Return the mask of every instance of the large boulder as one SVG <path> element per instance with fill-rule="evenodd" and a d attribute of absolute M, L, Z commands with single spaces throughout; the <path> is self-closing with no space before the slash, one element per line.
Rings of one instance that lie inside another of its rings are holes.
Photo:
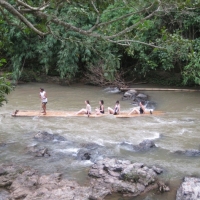
<path fill-rule="evenodd" d="M 142 163 L 132 163 L 127 160 L 123 160 L 125 161 L 119 160 L 106 158 L 97 162 L 93 165 L 89 171 L 89 175 L 95 178 L 92 181 L 93 187 L 100 186 L 100 184 L 102 188 L 106 188 L 110 190 L 110 194 L 112 192 L 118 192 L 131 196 L 136 196 L 152 189 L 159 189 L 160 185 L 157 181 L 157 172 L 162 172 L 161 168 L 160 170 L 156 167 L 151 167 L 151 168 L 146 166 Z M 161 190 L 169 191 L 169 188 L 167 186 L 163 186 Z"/>
<path fill-rule="evenodd" d="M 138 92 L 136 90 L 130 89 L 132 90 L 129 90 L 125 92 L 124 93 L 122 99 L 123 100 L 135 99 L 136 96 Z"/>
<path fill-rule="evenodd" d="M 176 196 L 176 200 L 199 200 L 200 198 L 200 178 L 190 177 L 185 177 L 182 184 L 181 185 L 177 192 Z"/>

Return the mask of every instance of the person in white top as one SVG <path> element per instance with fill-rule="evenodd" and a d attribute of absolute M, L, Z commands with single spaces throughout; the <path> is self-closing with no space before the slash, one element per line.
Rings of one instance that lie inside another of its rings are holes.
<path fill-rule="evenodd" d="M 40 95 L 42 106 L 43 112 L 42 110 L 43 115 L 46 115 L 46 111 L 47 97 L 46 91 L 42 88 L 40 88 Z"/>
<path fill-rule="evenodd" d="M 82 109 L 78 112 L 76 113 L 79 114 L 87 114 L 88 116 L 88 118 L 91 113 L 91 108 L 89 100 L 86 100 L 85 102 L 86 106 L 85 110 L 84 108 Z"/>
<path fill-rule="evenodd" d="M 109 114 L 118 115 L 120 112 L 120 105 L 119 101 L 116 101 L 116 103 L 114 109 L 113 109 L 110 107 L 108 107 L 108 112 Z"/>

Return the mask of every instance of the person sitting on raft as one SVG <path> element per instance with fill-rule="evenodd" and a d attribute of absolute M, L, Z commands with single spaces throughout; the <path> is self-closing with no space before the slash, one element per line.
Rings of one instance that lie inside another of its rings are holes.
<path fill-rule="evenodd" d="M 134 107 L 133 109 L 129 114 L 129 115 L 134 114 L 144 114 L 145 113 L 145 109 L 146 109 L 143 101 L 142 100 L 139 104 L 139 107 Z"/>
<path fill-rule="evenodd" d="M 86 104 L 86 108 L 84 109 L 85 108 L 81 109 L 78 113 L 77 111 L 77 114 L 87 114 L 89 116 L 91 113 L 91 109 L 92 111 L 91 106 L 89 100 L 86 100 L 85 103 Z"/>
<path fill-rule="evenodd" d="M 116 101 L 116 103 L 114 109 L 113 109 L 110 107 L 108 107 L 108 112 L 109 114 L 118 115 L 120 112 L 120 106 L 119 101 Z"/>
<path fill-rule="evenodd" d="M 100 107 L 95 109 L 97 115 L 104 114 L 104 104 L 103 106 L 104 102 L 105 101 L 101 100 L 99 102 Z"/>

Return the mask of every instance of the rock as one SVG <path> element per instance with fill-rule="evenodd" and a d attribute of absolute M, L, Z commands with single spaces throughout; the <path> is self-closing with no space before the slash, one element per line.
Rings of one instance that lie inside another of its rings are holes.
<path fill-rule="evenodd" d="M 4 142 L 0 142 L 0 147 L 5 147 L 7 144 Z"/>
<path fill-rule="evenodd" d="M 187 150 L 183 151 L 179 150 L 174 152 L 175 154 L 186 155 L 184 156 L 195 157 L 200 156 L 200 150 L 190 149 L 192 150 Z"/>
<path fill-rule="evenodd" d="M 147 101 L 145 102 L 146 108 L 147 109 L 153 109 L 153 111 L 156 107 L 156 102 L 152 101 Z"/>
<path fill-rule="evenodd" d="M 10 195 L 8 191 L 1 189 L 0 190 L 0 200 L 6 200 L 10 199 Z"/>
<path fill-rule="evenodd" d="M 26 200 L 33 200 L 37 199 L 48 200 L 62 199 L 91 200 L 102 200 L 108 195 L 114 192 L 118 192 L 122 193 L 126 195 L 135 196 L 150 190 L 155 189 L 155 184 L 158 189 L 158 183 L 156 185 L 157 175 L 152 168 L 147 167 L 142 163 L 132 163 L 128 160 L 119 160 L 106 158 L 98 161 L 93 165 L 92 165 L 89 171 L 89 174 L 91 178 L 91 182 L 86 186 L 81 186 L 74 181 L 70 181 L 62 177 L 62 174 L 58 173 L 54 173 L 49 175 L 40 175 L 38 171 L 31 169 L 28 167 L 23 167 L 12 165 L 0 165 L 0 171 L 2 171 L 0 178 L 0 186 L 5 188 L 8 192 L 7 196 L 13 200 L 21 199 Z"/>
<path fill-rule="evenodd" d="M 132 151 L 133 149 L 133 144 L 131 143 L 125 142 L 123 142 L 119 144 L 120 146 L 120 148 L 122 148 L 126 150 Z"/>
<path fill-rule="evenodd" d="M 130 90 L 126 91 L 123 95 L 122 100 L 135 99 L 137 92 L 136 90 Z"/>
<path fill-rule="evenodd" d="M 77 158 L 80 160 L 90 160 L 91 158 L 91 153 L 87 152 L 89 151 L 87 150 L 82 149 L 78 151 Z"/>
<path fill-rule="evenodd" d="M 156 147 L 155 143 L 151 140 L 147 140 L 149 139 L 145 140 L 140 143 L 138 144 L 140 145 L 133 145 L 134 152 L 135 151 L 146 151 L 151 149 L 152 148 Z"/>
<path fill-rule="evenodd" d="M 103 90 L 106 91 L 106 93 L 118 93 L 122 92 L 118 89 L 120 88 L 114 87 L 108 87 Z"/>
<path fill-rule="evenodd" d="M 65 139 L 64 137 L 57 134 L 51 134 L 47 132 L 43 131 L 44 132 L 39 132 L 34 136 L 34 140 L 35 138 L 36 140 L 41 142 L 54 141 L 54 142 L 57 141 L 66 141 L 66 137 Z"/>
<path fill-rule="evenodd" d="M 121 147 L 127 150 L 137 152 L 143 151 L 147 151 L 151 149 L 156 147 L 155 143 L 151 140 L 145 140 L 143 141 L 137 145 L 134 145 L 130 143 L 124 142 L 120 143 L 120 147 Z"/>
<path fill-rule="evenodd" d="M 163 169 L 153 166 L 152 168 L 154 171 L 155 172 L 158 174 L 159 174 L 163 173 Z"/>
<path fill-rule="evenodd" d="M 92 160 L 90 161 L 95 162 L 98 158 L 102 156 L 105 150 L 104 147 L 99 145 L 95 143 L 84 143 L 86 144 L 81 144 L 81 148 L 78 152 L 77 155 L 77 159 L 80 160 Z"/>
<path fill-rule="evenodd" d="M 164 192 L 166 192 L 170 191 L 170 188 L 164 183 L 162 181 L 158 181 L 158 183 L 159 191 L 163 193 Z"/>
<path fill-rule="evenodd" d="M 50 155 L 49 151 L 48 153 L 48 148 L 42 147 L 38 147 L 38 145 L 34 145 L 34 146 L 27 147 L 26 150 L 27 153 L 33 155 L 35 157 L 49 157 Z"/>
<path fill-rule="evenodd" d="M 7 173 L 4 168 L 0 167 L 0 176 L 4 175 L 8 174 Z"/>
<path fill-rule="evenodd" d="M 153 170 L 157 168 L 154 165 L 154 169 L 146 166 L 142 163 L 130 163 L 130 161 L 122 161 L 114 159 L 110 159 L 106 158 L 106 159 L 98 161 L 93 165 L 89 171 L 89 175 L 95 178 L 92 181 L 93 185 L 101 185 L 101 187 L 106 188 L 110 190 L 110 192 L 119 192 L 125 194 L 129 196 L 136 196 L 146 191 L 157 188 L 161 185 L 156 184 L 157 177 L 157 173 Z M 162 188 L 162 191 L 164 191 L 164 184 Z"/>
<path fill-rule="evenodd" d="M 1 165 L 0 167 L 4 169 L 8 174 L 0 176 L 0 182 L 1 187 L 5 187 L 9 193 L 5 195 L 10 197 L 8 198 L 14 200 L 20 199 L 27 200 L 32 200 L 39 199 L 46 200 L 65 199 L 88 200 L 90 195 L 93 195 L 92 189 L 88 186 L 79 186 L 76 182 L 72 181 L 68 181 L 67 179 L 62 179 L 61 174 L 57 173 L 52 174 L 48 175 L 41 175 L 35 170 L 28 168 L 12 165 Z M 9 185 L 3 184 L 3 180 L 10 183 Z M 98 196 L 99 200 L 102 196 Z M 101 195 L 100 192 L 97 194 Z M 9 199 L 4 199 L 7 200 Z"/>
<path fill-rule="evenodd" d="M 176 200 L 199 200 L 200 198 L 200 178 L 190 177 L 185 177 L 182 184 L 181 185 L 177 192 L 176 196 Z"/>
<path fill-rule="evenodd" d="M 140 93 L 136 96 L 136 97 L 144 100 L 148 98 L 148 96 L 144 94 Z"/>

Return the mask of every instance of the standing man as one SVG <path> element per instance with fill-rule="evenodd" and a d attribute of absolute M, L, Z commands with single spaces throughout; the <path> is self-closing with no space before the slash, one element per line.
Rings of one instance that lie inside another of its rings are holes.
<path fill-rule="evenodd" d="M 43 115 L 46 115 L 46 109 L 47 99 L 47 95 L 43 88 L 40 88 L 40 96 L 42 104 L 42 106 L 43 112 L 42 110 Z"/>

